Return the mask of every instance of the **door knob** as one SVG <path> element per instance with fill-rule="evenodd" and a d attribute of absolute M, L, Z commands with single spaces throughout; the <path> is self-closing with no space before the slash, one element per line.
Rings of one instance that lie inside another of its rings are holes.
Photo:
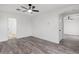
<path fill-rule="evenodd" d="M 59 31 L 61 31 L 60 29 Z"/>

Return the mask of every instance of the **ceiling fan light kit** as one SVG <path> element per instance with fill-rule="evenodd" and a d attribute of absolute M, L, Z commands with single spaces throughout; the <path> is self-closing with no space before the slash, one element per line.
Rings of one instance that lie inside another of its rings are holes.
<path fill-rule="evenodd" d="M 39 12 L 39 10 L 36 10 L 34 5 L 30 4 L 28 4 L 28 8 L 25 6 L 20 6 L 20 8 L 15 9 L 18 11 L 27 12 L 31 14 L 33 14 L 33 12 Z"/>
<path fill-rule="evenodd" d="M 29 9 L 27 12 L 31 13 L 33 11 Z"/>

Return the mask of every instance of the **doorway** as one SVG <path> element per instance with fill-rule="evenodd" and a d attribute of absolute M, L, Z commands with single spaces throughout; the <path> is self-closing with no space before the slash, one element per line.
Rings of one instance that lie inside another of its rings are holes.
<path fill-rule="evenodd" d="M 62 37 L 61 41 L 60 39 L 60 44 L 61 44 L 70 48 L 71 48 L 76 51 L 79 52 L 79 13 L 75 14 L 69 14 L 63 17 L 62 22 L 63 20 L 62 24 L 63 22 L 62 29 L 63 27 L 62 31 L 64 32 L 61 33 Z"/>
<path fill-rule="evenodd" d="M 8 18 L 8 39 L 12 39 L 16 38 L 16 18 Z"/>

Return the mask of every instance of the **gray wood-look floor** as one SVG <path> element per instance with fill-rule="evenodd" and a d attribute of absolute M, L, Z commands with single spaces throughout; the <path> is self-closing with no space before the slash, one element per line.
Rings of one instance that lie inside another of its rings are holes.
<path fill-rule="evenodd" d="M 3 42 L 0 43 L 0 54 L 76 54 L 76 52 L 71 49 L 60 44 L 53 43 L 48 41 L 37 38 L 33 37 L 28 37 L 24 38 L 18 39 L 13 39 Z"/>
<path fill-rule="evenodd" d="M 60 43 L 63 45 L 72 49 L 78 53 L 79 53 L 79 35 L 76 35 L 64 34 L 63 41 L 62 39 Z"/>

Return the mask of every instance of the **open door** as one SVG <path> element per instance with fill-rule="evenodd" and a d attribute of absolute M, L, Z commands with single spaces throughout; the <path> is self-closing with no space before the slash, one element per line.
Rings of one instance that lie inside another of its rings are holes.
<path fill-rule="evenodd" d="M 16 19 L 14 18 L 8 18 L 8 39 L 12 39 L 16 38 Z"/>

